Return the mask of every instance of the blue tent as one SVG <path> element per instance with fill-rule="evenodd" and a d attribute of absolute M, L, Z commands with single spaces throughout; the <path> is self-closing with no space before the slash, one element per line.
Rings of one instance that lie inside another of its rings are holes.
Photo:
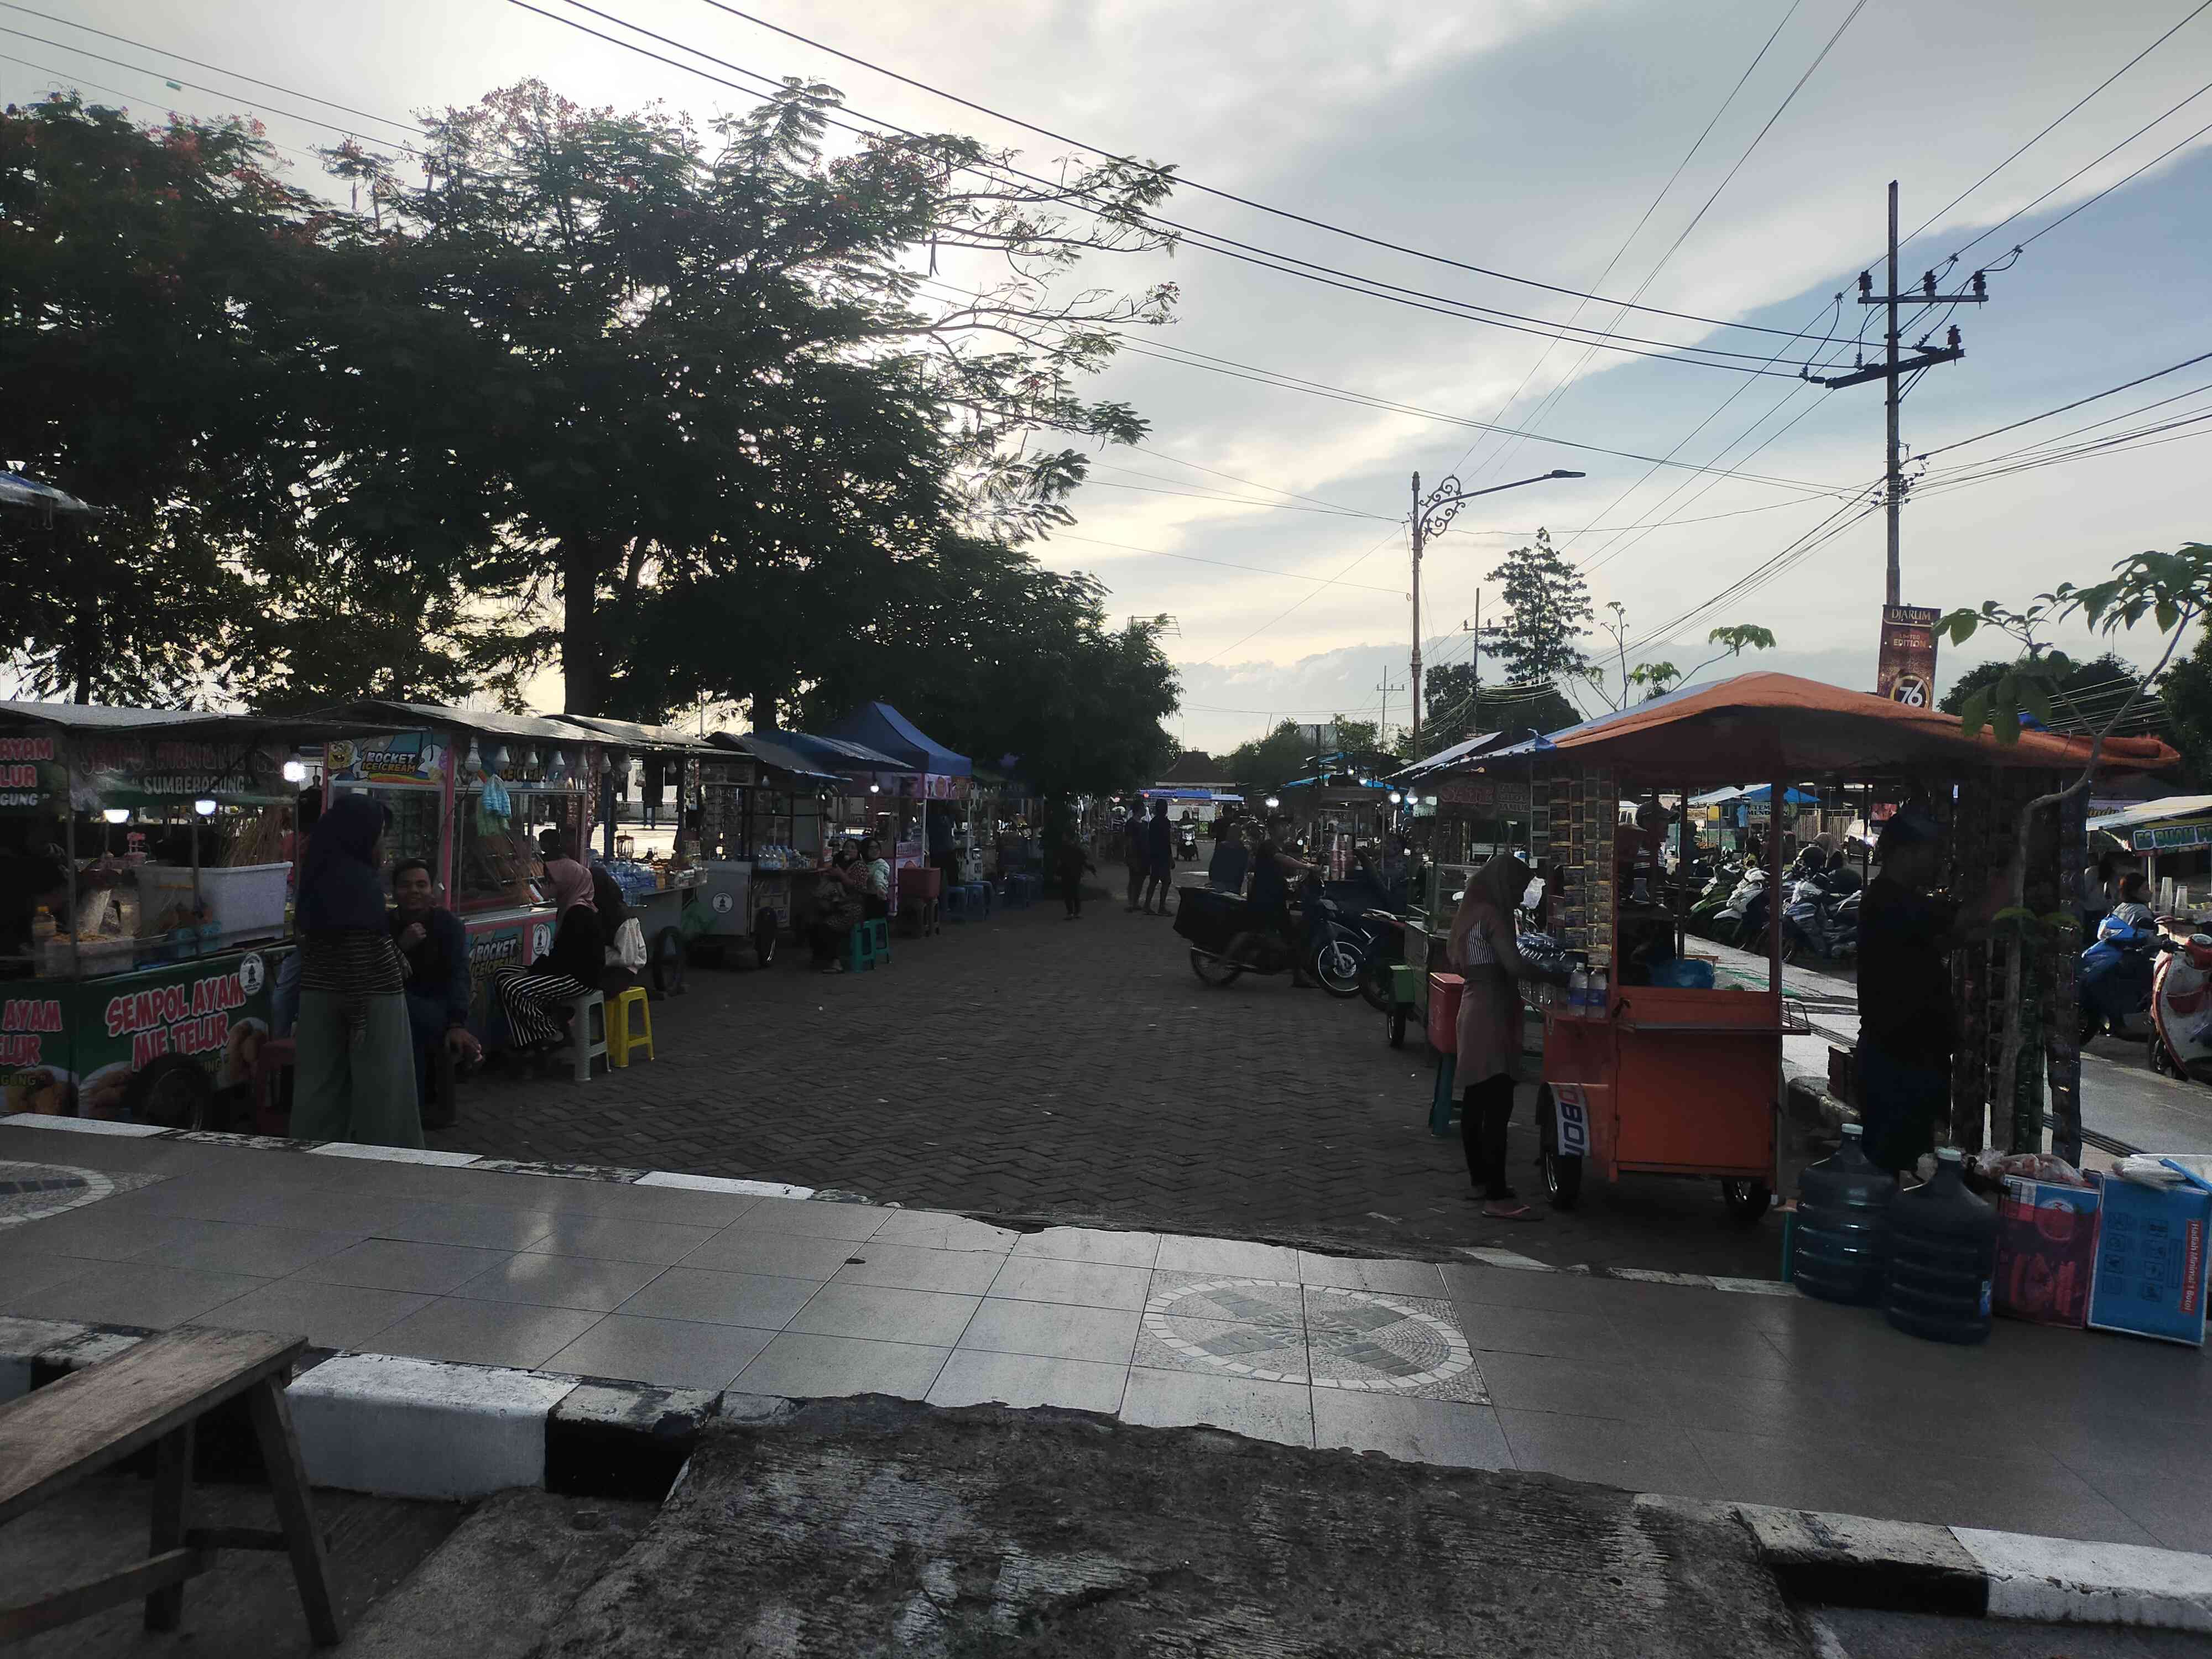
<path fill-rule="evenodd" d="M 905 769 L 902 761 L 856 742 L 798 732 L 772 728 L 754 734 L 790 750 L 817 765 L 840 774 L 877 770 L 895 772 Z"/>
<path fill-rule="evenodd" d="M 866 703 L 830 727 L 826 736 L 854 741 L 895 758 L 902 771 L 957 777 L 973 775 L 970 758 L 947 750 L 925 735 L 902 714 L 885 702 L 876 702 Z"/>

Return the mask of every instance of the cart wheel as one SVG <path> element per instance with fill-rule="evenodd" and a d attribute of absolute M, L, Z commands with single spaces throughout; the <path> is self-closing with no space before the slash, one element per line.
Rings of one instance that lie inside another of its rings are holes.
<path fill-rule="evenodd" d="M 1547 1084 L 1539 1087 L 1535 1107 L 1540 1136 L 1540 1171 L 1548 1200 L 1554 1209 L 1564 1212 L 1575 1208 L 1581 1194 L 1584 1159 L 1578 1156 L 1563 1156 L 1556 1150 L 1557 1123 L 1553 1097 Z"/>
<path fill-rule="evenodd" d="M 680 930 L 672 925 L 661 930 L 653 939 L 650 954 L 650 965 L 653 990 L 664 998 L 682 994 L 684 988 L 687 960 L 686 945 Z"/>
<path fill-rule="evenodd" d="M 1759 1223 L 1771 1206 L 1772 1194 L 1764 1181 L 1735 1178 L 1722 1178 L 1721 1184 L 1724 1200 L 1733 1218 L 1747 1227 Z"/>
<path fill-rule="evenodd" d="M 773 911 L 763 911 L 757 917 L 752 936 L 757 967 L 767 969 L 775 959 L 781 933 Z"/>
<path fill-rule="evenodd" d="M 198 1131 L 224 1127 L 216 1121 L 215 1092 L 208 1072 L 196 1060 L 181 1054 L 159 1056 L 134 1074 L 123 1098 L 129 1120 L 172 1128 Z"/>
<path fill-rule="evenodd" d="M 1189 953 L 1193 971 L 1202 981 L 1211 986 L 1222 987 L 1234 982 L 1243 971 L 1242 966 L 1230 959 L 1227 952 L 1218 955 L 1193 946 Z M 1230 948 L 1232 951 L 1245 936 L 1231 941 Z"/>
<path fill-rule="evenodd" d="M 1403 1007 L 1393 1007 L 1389 1015 L 1388 1037 L 1389 1044 L 1392 1048 L 1401 1048 L 1405 1044 L 1407 1025 L 1407 1012 Z"/>

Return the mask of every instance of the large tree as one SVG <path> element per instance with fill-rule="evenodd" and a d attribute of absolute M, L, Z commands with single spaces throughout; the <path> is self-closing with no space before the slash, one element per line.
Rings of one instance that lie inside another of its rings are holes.
<path fill-rule="evenodd" d="M 271 318 L 311 276 L 319 243 L 309 199 L 275 180 L 268 146 L 248 123 L 172 120 L 150 131 L 114 112 L 60 95 L 0 112 L 0 459 L 100 507 L 98 515 L 47 525 L 26 514 L 0 515 L 0 585 L 9 595 L 7 645 L 15 670 L 37 695 L 149 702 L 223 689 L 252 599 L 231 556 L 243 540 L 288 527 L 307 458 L 297 444 L 287 360 L 272 344 Z"/>
<path fill-rule="evenodd" d="M 1552 545 L 1547 531 L 1540 528 L 1534 544 L 1510 550 L 1487 579 L 1503 586 L 1508 619 L 1484 628 L 1482 648 L 1504 662 L 1509 684 L 1527 686 L 1585 675 L 1589 660 L 1579 642 L 1588 633 L 1595 613 L 1581 573 Z"/>

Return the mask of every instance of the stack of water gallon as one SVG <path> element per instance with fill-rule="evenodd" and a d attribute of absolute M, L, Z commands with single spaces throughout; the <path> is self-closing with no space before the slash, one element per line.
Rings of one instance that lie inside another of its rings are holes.
<path fill-rule="evenodd" d="M 1896 1178 L 1875 1167 L 1864 1155 L 1858 1124 L 1846 1124 L 1838 1153 L 1807 1169 L 1802 1174 L 1791 1250 L 1791 1279 L 1807 1294 L 1844 1304 L 1881 1306 L 1889 1322 L 1909 1334 L 1933 1340 L 1973 1344 L 1990 1334 L 1997 1236 L 1996 1208 L 1965 1187 L 1959 1150 L 1942 1148 L 1932 1180 L 1900 1194 Z"/>

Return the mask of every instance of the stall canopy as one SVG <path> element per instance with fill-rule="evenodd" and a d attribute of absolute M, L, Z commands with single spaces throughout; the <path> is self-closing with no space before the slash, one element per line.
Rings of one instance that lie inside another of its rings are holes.
<path fill-rule="evenodd" d="M 1477 734 L 1422 758 L 1393 775 L 1393 781 L 1414 779 L 1468 760 L 1495 748 L 1507 735 L 1500 731 Z"/>
<path fill-rule="evenodd" d="M 558 723 L 575 727 L 584 737 L 636 750 L 699 753 L 710 751 L 713 746 L 703 738 L 670 725 L 647 725 L 597 716 L 563 714 L 550 717 Z"/>
<path fill-rule="evenodd" d="M 1970 740 L 1956 716 L 1789 675 L 1761 672 L 1676 692 L 1483 757 L 1483 765 L 1553 750 L 1595 765 L 1617 765 L 1650 778 L 1711 779 L 1716 772 L 1789 776 L 1901 774 L 1920 768 L 2078 769 L 2088 760 L 2092 739 L 2024 729 L 2014 744 L 2002 745 L 1986 730 Z M 2100 765 L 2112 772 L 2157 771 L 2179 764 L 2179 753 L 2156 738 L 2107 738 Z"/>
<path fill-rule="evenodd" d="M 818 768 L 827 768 L 839 775 L 878 771 L 896 773 L 908 769 L 897 758 L 856 741 L 774 728 L 746 735 L 764 739 L 802 757 Z"/>
<path fill-rule="evenodd" d="M 545 716 L 376 700 L 349 705 L 343 713 L 357 722 L 389 720 L 404 728 L 448 726 L 489 735 L 572 744 L 605 740 L 572 724 Z"/>
<path fill-rule="evenodd" d="M 960 777 L 972 775 L 971 760 L 933 742 L 890 705 L 878 702 L 866 703 L 831 726 L 829 736 L 856 742 L 895 758 L 892 769 L 939 776 Z"/>
<path fill-rule="evenodd" d="M 50 515 L 58 514 L 92 515 L 103 511 L 57 488 L 11 471 L 0 471 L 0 505 L 28 507 Z"/>
<path fill-rule="evenodd" d="M 271 804 L 293 799 L 299 786 L 283 778 L 282 769 L 292 744 L 350 734 L 359 724 L 264 714 L 0 701 L 0 729 L 41 730 L 82 740 L 71 766 L 80 804 L 97 797 L 103 805 L 158 806 L 176 800 L 206 797 L 232 806 Z M 66 755 L 26 751 L 24 769 L 51 764 L 58 779 Z"/>
<path fill-rule="evenodd" d="M 1762 785 L 1755 787 L 1728 787 L 1691 797 L 1690 805 L 1693 806 L 1724 805 L 1740 802 L 1765 803 L 1771 796 L 1771 786 Z M 1791 787 L 1785 791 L 1785 804 L 1790 805 L 1816 805 L 1819 799 L 1813 793 Z"/>
<path fill-rule="evenodd" d="M 811 782 L 842 782 L 838 774 L 827 770 L 785 744 L 750 732 L 716 732 L 709 741 L 719 749 L 749 754 L 763 764 Z"/>

